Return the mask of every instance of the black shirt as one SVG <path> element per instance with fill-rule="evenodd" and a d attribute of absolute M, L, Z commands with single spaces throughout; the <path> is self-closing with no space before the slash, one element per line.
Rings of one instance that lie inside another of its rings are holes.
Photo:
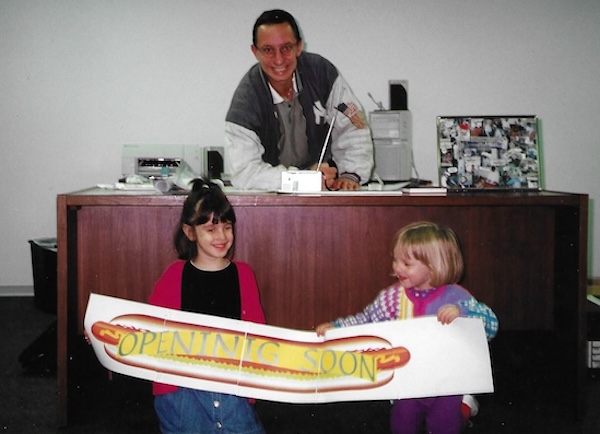
<path fill-rule="evenodd" d="M 216 271 L 206 271 L 198 269 L 188 261 L 184 266 L 182 279 L 181 310 L 186 311 L 234 319 L 241 319 L 241 301 L 238 272 L 237 267 L 232 263 L 222 270 Z"/>

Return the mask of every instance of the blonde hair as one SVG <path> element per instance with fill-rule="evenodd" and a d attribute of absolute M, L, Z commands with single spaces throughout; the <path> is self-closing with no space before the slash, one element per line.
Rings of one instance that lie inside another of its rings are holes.
<path fill-rule="evenodd" d="M 413 258 L 423 263 L 431 270 L 432 276 L 431 284 L 435 287 L 458 282 L 462 276 L 464 269 L 464 262 L 457 236 L 452 229 L 430 222 L 423 221 L 409 224 L 398 231 L 394 237 L 393 246 L 393 252 L 400 248 L 400 253 L 409 258 Z"/>

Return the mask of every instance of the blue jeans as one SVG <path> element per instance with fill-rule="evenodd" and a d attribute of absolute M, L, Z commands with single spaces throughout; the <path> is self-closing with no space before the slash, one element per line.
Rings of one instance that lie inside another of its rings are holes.
<path fill-rule="evenodd" d="M 253 407 L 246 398 L 229 395 L 179 387 L 177 392 L 155 396 L 154 405 L 159 421 L 160 429 L 163 434 L 264 434 L 265 432 L 257 416 Z"/>

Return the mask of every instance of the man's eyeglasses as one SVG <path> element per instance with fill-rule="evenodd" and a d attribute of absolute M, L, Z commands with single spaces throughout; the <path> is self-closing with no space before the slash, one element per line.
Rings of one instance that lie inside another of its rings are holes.
<path fill-rule="evenodd" d="M 294 44 L 288 43 L 279 48 L 274 47 L 270 46 L 264 46 L 257 49 L 265 56 L 271 58 L 276 56 L 277 50 L 283 57 L 289 56 L 292 52 L 297 46 L 297 43 Z"/>

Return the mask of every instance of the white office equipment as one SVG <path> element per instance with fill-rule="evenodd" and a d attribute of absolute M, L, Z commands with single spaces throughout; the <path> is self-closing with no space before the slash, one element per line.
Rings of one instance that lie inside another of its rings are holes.
<path fill-rule="evenodd" d="M 284 171 L 281 175 L 281 193 L 303 193 L 320 192 L 322 188 L 322 183 L 323 175 L 320 171 L 310 170 L 298 170 L 296 171 Z"/>
<path fill-rule="evenodd" d="M 122 151 L 122 173 L 124 177 L 130 175 L 139 175 L 151 178 L 164 178 L 173 176 L 183 161 L 190 167 L 192 172 L 197 176 L 209 175 L 213 178 L 221 178 L 223 170 L 223 148 L 197 145 L 161 144 L 124 144 Z"/>
<path fill-rule="evenodd" d="M 282 172 L 281 177 L 281 187 L 280 192 L 285 193 L 303 193 L 320 192 L 322 189 L 323 174 L 320 170 L 330 137 L 335 123 L 337 112 L 335 112 L 323 144 L 316 170 L 295 170 Z"/>
<path fill-rule="evenodd" d="M 391 111 L 375 111 L 370 113 L 370 126 L 374 145 L 375 171 L 383 181 L 401 181 L 410 180 L 412 173 L 412 121 L 411 112 L 406 110 L 393 110 Z"/>

